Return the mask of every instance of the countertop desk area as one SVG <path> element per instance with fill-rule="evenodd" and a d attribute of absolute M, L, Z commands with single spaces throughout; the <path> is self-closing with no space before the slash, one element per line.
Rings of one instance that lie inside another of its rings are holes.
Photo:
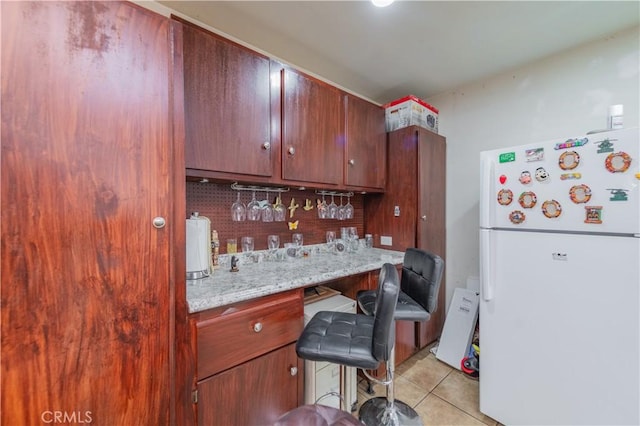
<path fill-rule="evenodd" d="M 405 253 L 377 248 L 361 248 L 355 252 L 338 254 L 320 251 L 319 246 L 305 246 L 310 252 L 309 256 L 281 261 L 262 261 L 255 264 L 246 254 L 240 253 L 236 256 L 240 259 L 238 272 L 230 272 L 229 259 L 221 256 L 221 267 L 215 270 L 211 276 L 200 280 L 187 281 L 187 302 L 191 314 L 218 307 L 286 291 L 320 284 L 359 274 L 377 270 L 385 263 L 401 264 Z"/>

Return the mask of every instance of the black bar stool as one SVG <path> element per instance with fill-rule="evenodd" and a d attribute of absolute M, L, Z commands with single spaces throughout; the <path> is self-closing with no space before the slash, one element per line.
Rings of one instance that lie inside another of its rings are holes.
<path fill-rule="evenodd" d="M 316 361 L 325 361 L 341 365 L 341 376 L 344 377 L 345 366 L 366 369 L 375 369 L 383 362 L 388 362 L 392 354 L 395 337 L 395 323 L 394 319 L 400 287 L 398 274 L 394 265 L 387 263 L 381 267 L 377 290 L 371 290 L 377 302 L 370 315 L 331 311 L 323 311 L 316 313 L 305 327 L 296 344 L 297 355 L 302 359 Z"/>
<path fill-rule="evenodd" d="M 405 253 L 401 277 L 400 292 L 394 316 L 396 320 L 423 322 L 429 321 L 431 314 L 436 311 L 439 291 L 444 268 L 444 260 L 437 255 L 415 248 L 408 248 Z M 395 399 L 394 388 L 395 351 L 393 350 L 386 364 L 386 379 L 381 381 L 364 372 L 368 379 L 386 386 L 387 394 L 386 398 L 376 397 L 368 400 L 361 407 L 359 412 L 361 420 L 367 425 L 419 425 L 423 424 L 416 411 L 404 402 Z M 378 302 L 376 291 L 370 290 L 358 292 L 357 297 L 358 304 L 363 312 L 368 315 L 372 315 Z"/>

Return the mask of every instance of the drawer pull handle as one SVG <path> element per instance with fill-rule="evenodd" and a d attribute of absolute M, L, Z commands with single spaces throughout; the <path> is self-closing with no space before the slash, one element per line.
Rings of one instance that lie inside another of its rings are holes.
<path fill-rule="evenodd" d="M 255 323 L 253 327 L 254 332 L 258 333 L 259 332 L 263 329 L 262 323 L 258 322 L 259 323 Z"/>
<path fill-rule="evenodd" d="M 298 368 L 296 367 L 292 367 L 291 366 L 290 371 L 291 376 L 296 376 L 298 371 Z"/>

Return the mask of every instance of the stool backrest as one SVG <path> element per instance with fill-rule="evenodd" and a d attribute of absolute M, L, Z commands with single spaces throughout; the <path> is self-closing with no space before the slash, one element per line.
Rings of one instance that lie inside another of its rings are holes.
<path fill-rule="evenodd" d="M 373 341 L 372 350 L 373 356 L 379 361 L 388 361 L 395 342 L 395 325 L 394 318 L 400 287 L 398 274 L 395 266 L 389 263 L 385 263 L 380 270 L 374 316 Z"/>
<path fill-rule="evenodd" d="M 438 255 L 416 248 L 408 248 L 405 252 L 401 280 L 401 290 L 418 303 L 430 314 L 436 311 L 437 307 L 437 301 L 444 268 L 444 260 Z"/>

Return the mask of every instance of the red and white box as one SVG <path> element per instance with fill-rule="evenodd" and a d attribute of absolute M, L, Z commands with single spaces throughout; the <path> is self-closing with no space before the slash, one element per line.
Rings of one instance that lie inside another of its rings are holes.
<path fill-rule="evenodd" d="M 389 132 L 409 126 L 416 125 L 427 129 L 438 134 L 438 118 L 439 110 L 433 106 L 413 95 L 408 96 L 395 100 L 385 105 L 386 131 Z"/>

